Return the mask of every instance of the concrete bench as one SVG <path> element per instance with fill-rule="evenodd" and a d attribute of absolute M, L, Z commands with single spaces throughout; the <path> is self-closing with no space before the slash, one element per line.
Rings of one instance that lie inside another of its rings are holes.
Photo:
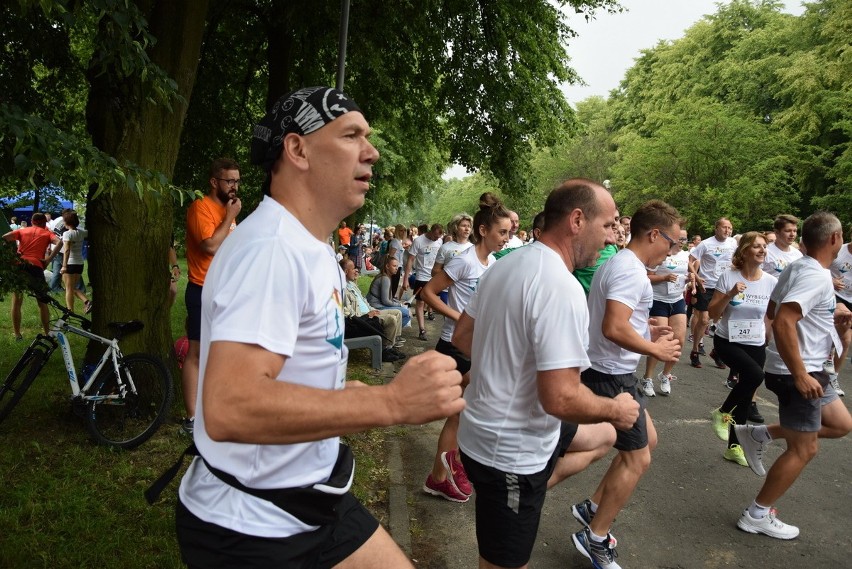
<path fill-rule="evenodd" d="M 382 370 L 382 337 L 377 335 L 371 336 L 345 339 L 344 342 L 349 350 L 367 348 L 371 350 L 372 354 L 372 367 L 377 370 Z"/>

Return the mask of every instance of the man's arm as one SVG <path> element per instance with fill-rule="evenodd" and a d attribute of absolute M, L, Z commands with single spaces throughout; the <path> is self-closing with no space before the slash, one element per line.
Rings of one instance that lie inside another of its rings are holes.
<path fill-rule="evenodd" d="M 275 380 L 279 373 L 286 365 L 286 357 L 268 351 L 257 345 L 221 341 L 211 343 L 202 389 L 205 428 L 212 440 L 256 444 L 289 444 L 312 441 L 397 424 L 422 424 L 459 413 L 465 408 L 460 385 L 461 377 L 452 358 L 430 351 L 413 357 L 406 363 L 392 382 L 386 385 L 361 387 L 357 389 L 326 390 Z"/>
<path fill-rule="evenodd" d="M 224 219 L 216 228 L 211 236 L 200 241 L 200 248 L 206 255 L 214 255 L 230 232 L 230 226 L 236 218 L 240 211 L 241 205 L 239 198 L 230 199 L 226 207 L 226 214 Z"/>
<path fill-rule="evenodd" d="M 616 300 L 607 300 L 603 321 L 601 325 L 604 337 L 627 350 L 645 355 L 649 355 L 661 361 L 677 361 L 680 356 L 680 343 L 670 334 L 663 335 L 654 342 L 646 340 L 634 330 L 629 321 L 633 311 L 630 307 Z"/>
<path fill-rule="evenodd" d="M 474 329 L 475 319 L 470 316 L 467 312 L 462 312 L 456 323 L 452 339 L 452 344 L 470 359 L 472 348 L 472 340 Z"/>
<path fill-rule="evenodd" d="M 537 372 L 537 386 L 539 399 L 543 408 L 547 413 L 565 421 L 581 424 L 595 423 L 604 421 L 612 423 L 617 429 L 624 430 L 630 429 L 639 417 L 640 406 L 629 393 L 623 393 L 611 399 L 598 396 L 581 383 L 579 368 L 564 368 Z"/>
<path fill-rule="evenodd" d="M 803 317 L 800 304 L 793 302 L 787 302 L 780 305 L 772 326 L 776 347 L 781 358 L 793 377 L 796 388 L 804 398 L 812 400 L 823 396 L 823 390 L 819 384 L 807 371 L 801 356 L 797 333 L 797 324 Z"/>

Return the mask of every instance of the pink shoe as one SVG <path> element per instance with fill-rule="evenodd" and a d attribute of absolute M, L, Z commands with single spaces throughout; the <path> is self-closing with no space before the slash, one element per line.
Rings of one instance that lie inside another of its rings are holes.
<path fill-rule="evenodd" d="M 469 496 L 462 494 L 448 478 L 441 482 L 435 482 L 430 472 L 422 490 L 431 495 L 438 496 L 450 501 L 460 503 L 464 503 L 469 500 Z"/>
<path fill-rule="evenodd" d="M 457 448 L 441 454 L 441 461 L 448 474 L 448 479 L 452 482 L 459 492 L 467 496 L 471 495 L 473 490 L 463 465 L 460 460 Z"/>

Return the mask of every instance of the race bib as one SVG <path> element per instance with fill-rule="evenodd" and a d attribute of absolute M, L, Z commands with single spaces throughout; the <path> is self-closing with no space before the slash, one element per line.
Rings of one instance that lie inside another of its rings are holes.
<path fill-rule="evenodd" d="M 730 341 L 735 343 L 745 341 L 763 341 L 764 337 L 761 320 L 731 320 L 728 322 Z"/>
<path fill-rule="evenodd" d="M 678 275 L 677 280 L 673 282 L 671 281 L 666 281 L 667 289 L 667 293 L 671 295 L 684 293 L 683 292 L 685 285 L 685 277 Z"/>

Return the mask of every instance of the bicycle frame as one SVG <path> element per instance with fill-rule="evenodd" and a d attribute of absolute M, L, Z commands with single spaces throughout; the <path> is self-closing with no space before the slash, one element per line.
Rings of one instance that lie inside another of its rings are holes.
<path fill-rule="evenodd" d="M 108 396 L 92 396 L 86 395 L 100 373 L 107 364 L 108 360 L 111 360 L 114 372 L 119 377 L 118 361 L 121 354 L 117 339 L 108 339 L 72 325 L 61 318 L 56 320 L 51 328 L 49 335 L 59 346 L 61 350 L 71 389 L 73 398 L 81 398 L 88 401 L 112 398 L 118 398 L 118 395 Z M 100 343 L 107 346 L 96 367 L 84 385 L 80 385 L 66 331 Z M 122 383 L 119 387 L 124 395 L 125 387 Z"/>

